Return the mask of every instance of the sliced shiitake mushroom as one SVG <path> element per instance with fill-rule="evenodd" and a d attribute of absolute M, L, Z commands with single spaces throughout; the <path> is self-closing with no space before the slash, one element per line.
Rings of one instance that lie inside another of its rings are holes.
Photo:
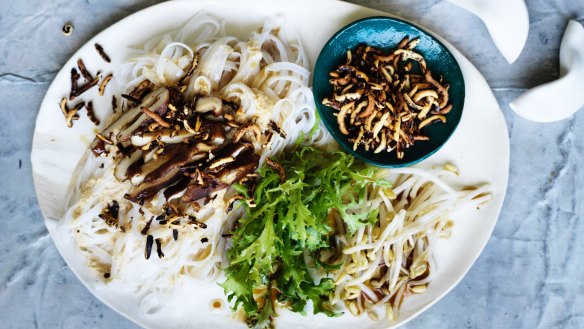
<path fill-rule="evenodd" d="M 260 128 L 257 124 L 253 123 L 247 123 L 247 124 L 240 126 L 236 131 L 233 137 L 233 141 L 236 143 L 240 141 L 241 140 L 247 140 L 243 137 L 247 136 L 251 136 L 254 138 L 250 140 L 248 138 L 247 141 L 260 141 L 262 133 Z"/>
<path fill-rule="evenodd" d="M 286 172 L 284 168 L 277 162 L 273 160 L 268 157 L 266 157 L 266 162 L 269 167 L 277 171 L 280 179 L 280 183 L 283 184 L 286 180 Z"/>
<path fill-rule="evenodd" d="M 251 151 L 243 151 L 236 159 L 236 160 L 227 165 L 222 171 L 217 174 L 217 177 L 220 182 L 228 186 L 233 184 L 237 182 L 243 178 L 248 174 L 252 172 L 257 169 L 259 164 L 260 156 Z"/>
<path fill-rule="evenodd" d="M 133 131 L 142 125 L 149 118 L 142 113 L 140 105 L 129 110 L 123 114 L 100 133 L 104 137 L 111 139 L 113 143 L 117 144 L 119 142 L 129 139 Z M 167 88 L 159 88 L 146 96 L 141 106 L 147 106 L 151 108 L 156 108 L 162 111 L 164 109 L 164 105 L 168 103 L 169 95 Z M 99 139 L 97 138 L 92 142 L 91 149 L 95 149 L 99 143 Z"/>
<path fill-rule="evenodd" d="M 204 179 L 202 184 L 192 184 L 187 187 L 185 192 L 181 198 L 182 202 L 191 203 L 200 200 L 209 196 L 214 192 L 222 189 L 226 187 L 227 185 L 220 182 L 216 179 L 212 177 L 208 177 Z"/>
<path fill-rule="evenodd" d="M 138 160 L 142 158 L 142 151 L 138 149 L 134 151 L 128 156 L 124 156 L 115 166 L 114 170 L 114 174 L 115 178 L 119 181 L 125 181 L 128 177 L 128 170 L 132 164 L 137 163 Z"/>
<path fill-rule="evenodd" d="M 137 147 L 141 147 L 146 145 L 152 142 L 157 140 L 164 144 L 172 144 L 184 142 L 187 139 L 192 137 L 196 135 L 196 133 L 192 133 L 185 130 L 176 131 L 172 129 L 164 129 L 159 131 L 151 132 L 147 132 L 140 135 L 133 135 L 131 138 L 131 144 Z"/>
<path fill-rule="evenodd" d="M 143 165 L 148 166 L 155 167 L 155 169 L 146 174 L 138 186 L 125 197 L 134 202 L 138 202 L 149 199 L 155 195 L 161 190 L 174 184 L 184 176 L 181 170 L 182 166 L 189 162 L 198 152 L 197 145 L 187 144 L 176 144 L 167 147 L 166 154 Z M 150 170 L 150 168 L 147 169 L 143 167 L 143 169 Z"/>

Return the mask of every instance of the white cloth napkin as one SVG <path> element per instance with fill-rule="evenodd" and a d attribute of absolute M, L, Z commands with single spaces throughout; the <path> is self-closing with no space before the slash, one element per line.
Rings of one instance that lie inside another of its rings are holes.
<path fill-rule="evenodd" d="M 529 18 L 527 9 L 524 0 L 447 0 L 469 11 L 479 17 L 485 24 L 495 44 L 508 63 L 513 63 L 519 56 L 524 46 L 527 39 L 529 28 Z"/>
<path fill-rule="evenodd" d="M 529 90 L 510 103 L 510 107 L 518 114 L 527 119 L 532 121 L 543 122 L 552 122 L 561 120 L 569 117 L 580 109 L 584 104 L 584 27 L 579 23 L 572 20 L 568 24 L 561 43 L 560 52 L 560 78 L 552 82 L 544 84 Z"/>

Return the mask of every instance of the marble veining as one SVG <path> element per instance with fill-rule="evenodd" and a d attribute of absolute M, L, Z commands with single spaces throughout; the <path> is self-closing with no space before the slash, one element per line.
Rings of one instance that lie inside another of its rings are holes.
<path fill-rule="evenodd" d="M 584 220 L 584 173 L 581 164 L 584 159 L 584 113 L 580 112 L 570 119 L 550 124 L 533 123 L 515 115 L 506 105 L 525 90 L 558 77 L 558 53 L 561 37 L 569 18 L 584 22 L 584 0 L 526 0 L 530 16 L 530 31 L 525 49 L 515 64 L 509 65 L 497 51 L 479 19 L 446 1 L 436 0 L 355 0 L 351 2 L 398 14 L 431 28 L 451 42 L 478 67 L 491 85 L 507 119 L 511 141 L 511 169 L 508 193 L 498 224 L 485 250 L 468 274 L 454 290 L 429 310 L 407 324 L 405 328 L 584 328 L 584 284 L 581 279 L 584 266 Z M 2 104 L 0 127 L 0 179 L 3 187 L 0 191 L 0 205 L 3 228 L 0 233 L 0 328 L 137 328 L 133 324 L 94 298 L 73 275 L 57 252 L 46 230 L 37 204 L 31 177 L 30 152 L 35 118 L 45 92 L 56 73 L 77 48 L 99 31 L 131 13 L 157 2 L 149 0 L 57 1 L 14 1 L 2 0 L 0 5 L 0 97 Z M 60 28 L 67 22 L 72 22 L 76 29 L 70 37 L 63 37 Z"/>

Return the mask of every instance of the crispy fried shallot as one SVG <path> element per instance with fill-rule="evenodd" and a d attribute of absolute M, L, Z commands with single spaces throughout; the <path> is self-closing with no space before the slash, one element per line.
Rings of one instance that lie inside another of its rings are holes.
<path fill-rule="evenodd" d="M 329 83 L 333 86 L 333 96 L 323 99 L 322 104 L 334 110 L 340 132 L 347 136 L 354 150 L 361 147 L 374 153 L 396 150 L 396 154 L 399 159 L 404 158 L 404 151 L 416 142 L 430 139 L 421 132 L 423 128 L 435 122 L 446 122 L 446 116 L 453 108 L 449 102 L 448 87 L 441 79 L 435 79 L 429 69 L 423 56 L 414 49 L 421 40 L 405 37 L 396 49 L 387 54 L 374 47 L 361 45 L 354 52 L 347 50 L 347 62 L 330 73 Z"/>

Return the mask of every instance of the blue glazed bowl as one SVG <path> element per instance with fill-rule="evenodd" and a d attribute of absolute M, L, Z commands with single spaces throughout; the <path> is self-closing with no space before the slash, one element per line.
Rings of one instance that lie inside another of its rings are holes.
<path fill-rule="evenodd" d="M 409 166 L 418 163 L 436 152 L 447 142 L 460 122 L 464 105 L 465 87 L 463 75 L 455 58 L 445 46 L 427 32 L 416 26 L 398 19 L 387 17 L 368 17 L 354 22 L 344 27 L 331 37 L 322 50 L 316 62 L 313 78 L 313 91 L 316 105 L 322 120 L 335 139 L 347 152 L 368 163 L 381 167 L 393 168 Z M 446 116 L 446 123 L 431 124 L 421 129 L 422 133 L 429 137 L 429 141 L 417 141 L 411 146 L 405 150 L 403 159 L 398 159 L 395 151 L 376 154 L 361 147 L 354 151 L 351 143 L 347 141 L 347 136 L 340 133 L 335 115 L 337 111 L 322 104 L 323 99 L 329 97 L 333 94 L 333 88 L 329 81 L 329 73 L 345 62 L 347 49 L 353 50 L 362 43 L 387 51 L 395 49 L 400 42 L 405 37 L 421 39 L 414 50 L 424 56 L 428 69 L 432 71 L 434 77 L 443 76 L 450 87 L 449 93 L 452 110 Z"/>

